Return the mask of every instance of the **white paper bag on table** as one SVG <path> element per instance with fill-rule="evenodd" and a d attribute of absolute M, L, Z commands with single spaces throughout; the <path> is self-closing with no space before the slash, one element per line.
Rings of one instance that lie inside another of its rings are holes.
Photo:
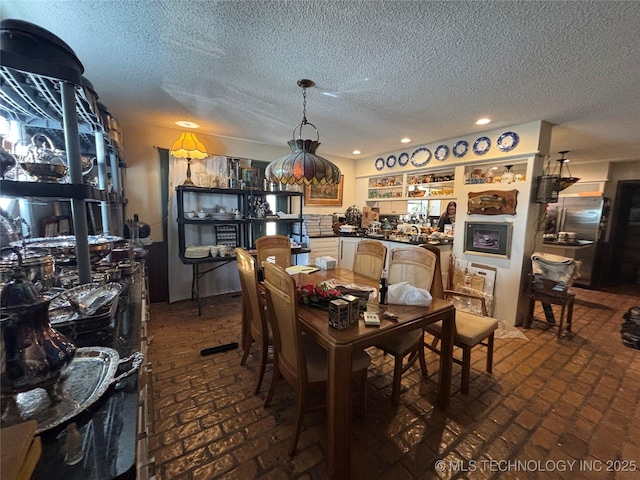
<path fill-rule="evenodd" d="M 432 296 L 428 290 L 418 288 L 406 282 L 402 282 L 393 284 L 388 287 L 387 300 L 389 304 L 423 306 L 429 306 L 432 300 Z"/>

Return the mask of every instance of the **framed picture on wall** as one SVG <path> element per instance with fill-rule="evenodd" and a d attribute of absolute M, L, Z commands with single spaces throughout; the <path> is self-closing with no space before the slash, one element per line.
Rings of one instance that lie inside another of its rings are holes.
<path fill-rule="evenodd" d="M 465 222 L 465 236 L 464 253 L 493 256 L 507 258 L 510 256 L 511 234 L 512 227 L 511 223 L 475 222 Z"/>
<path fill-rule="evenodd" d="M 262 189 L 260 174 L 260 169 L 253 167 L 243 167 L 242 170 L 242 180 L 244 181 L 246 189 Z"/>
<path fill-rule="evenodd" d="M 344 176 L 341 176 L 340 182 L 338 184 L 326 185 L 305 185 L 304 190 L 304 204 L 308 206 L 341 206 L 343 202 L 343 192 Z"/>

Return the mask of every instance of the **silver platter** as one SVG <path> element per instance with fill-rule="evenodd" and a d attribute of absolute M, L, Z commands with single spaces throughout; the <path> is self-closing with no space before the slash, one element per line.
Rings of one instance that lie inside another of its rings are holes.
<path fill-rule="evenodd" d="M 37 420 L 37 434 L 53 428 L 76 416 L 87 409 L 103 395 L 112 383 L 119 364 L 119 356 L 116 350 L 104 347 L 88 347 L 77 349 L 75 356 L 62 374 L 58 386 L 61 393 L 61 399 L 53 403 L 44 389 L 39 388 L 15 395 L 15 403 L 10 405 L 7 412 L 3 412 L 2 425 L 4 427 L 30 420 Z"/>
<path fill-rule="evenodd" d="M 112 301 L 97 309 L 93 315 L 86 316 L 79 313 L 69 305 L 53 308 L 49 307 L 49 318 L 52 326 L 64 333 L 61 329 L 74 327 L 75 332 L 84 332 L 104 328 L 110 325 L 114 319 L 118 304 L 119 296 L 117 296 Z"/>
<path fill-rule="evenodd" d="M 39 250 L 43 250 L 55 256 L 57 265 L 74 265 L 76 262 L 76 251 L 75 253 L 76 240 L 75 236 L 60 236 L 58 237 L 45 237 L 33 238 L 20 241 L 12 242 L 11 245 L 20 247 L 24 244 L 28 249 Z M 88 236 L 90 259 L 91 264 L 96 263 L 110 253 L 116 243 L 123 240 L 121 237 L 113 236 Z"/>
<path fill-rule="evenodd" d="M 123 288 L 121 283 L 113 282 L 103 285 L 95 283 L 84 284 L 64 291 L 52 301 L 49 307 L 50 310 L 71 306 L 82 317 L 90 317 L 102 307 L 113 301 L 121 292 Z"/>

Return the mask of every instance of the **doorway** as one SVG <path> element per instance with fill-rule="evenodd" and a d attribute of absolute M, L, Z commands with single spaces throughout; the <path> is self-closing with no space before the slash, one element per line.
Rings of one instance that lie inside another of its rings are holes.
<path fill-rule="evenodd" d="M 630 181 L 620 181 L 617 188 L 614 211 L 612 213 L 611 245 L 612 249 L 610 279 L 610 285 L 615 286 L 617 290 L 622 289 L 631 293 L 640 294 L 640 179 Z"/>

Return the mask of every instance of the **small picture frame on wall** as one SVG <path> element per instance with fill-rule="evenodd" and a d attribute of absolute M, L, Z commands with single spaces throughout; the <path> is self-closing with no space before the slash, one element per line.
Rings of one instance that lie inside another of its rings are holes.
<path fill-rule="evenodd" d="M 305 185 L 304 190 L 304 204 L 307 206 L 342 206 L 343 200 L 343 192 L 344 176 L 341 176 L 339 184 L 323 185 L 318 184 L 314 185 Z"/>
<path fill-rule="evenodd" d="M 510 258 L 510 253 L 512 226 L 511 223 L 477 222 L 465 222 L 465 236 L 464 253 L 483 255 L 506 258 Z"/>

